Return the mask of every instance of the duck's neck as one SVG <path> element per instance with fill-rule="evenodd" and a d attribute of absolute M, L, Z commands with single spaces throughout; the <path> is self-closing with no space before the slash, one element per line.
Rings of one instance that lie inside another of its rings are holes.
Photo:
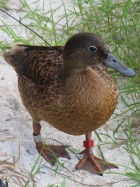
<path fill-rule="evenodd" d="M 86 73 L 86 69 L 84 68 L 78 69 L 80 68 L 76 69 L 75 69 L 71 67 L 64 69 L 64 74 L 65 80 L 66 80 L 70 79 L 74 77 L 78 77 L 83 74 L 84 74 L 85 71 Z"/>
<path fill-rule="evenodd" d="M 65 70 L 65 74 L 66 78 L 65 76 L 66 83 L 65 81 L 66 90 L 69 90 L 71 92 L 75 92 L 80 91 L 81 88 L 86 87 L 86 84 L 89 88 L 90 86 L 90 84 L 94 85 L 94 81 L 96 81 L 96 77 L 93 74 L 89 68 L 85 69 L 69 69 L 71 70 L 67 69 Z"/>
<path fill-rule="evenodd" d="M 67 79 L 76 74 L 80 74 L 78 73 L 86 71 L 86 65 L 84 68 L 83 64 L 82 64 L 77 61 L 77 62 L 70 60 L 64 58 L 64 74 L 66 79 Z"/>
<path fill-rule="evenodd" d="M 80 90 L 85 90 L 85 92 L 90 92 L 90 90 L 91 88 L 93 92 L 94 89 L 99 89 L 97 88 L 101 87 L 101 89 L 105 87 L 105 90 L 107 87 L 113 91 L 115 91 L 117 88 L 116 84 L 115 84 L 113 79 L 107 74 L 106 70 L 101 70 L 100 68 L 102 67 L 91 68 L 93 67 L 88 67 L 84 69 L 77 69 L 70 72 L 68 71 L 65 72 L 66 77 L 65 82 L 65 87 L 67 91 L 73 93 L 71 92 L 77 93 L 82 91 Z M 112 89 L 112 85 L 114 86 Z"/>

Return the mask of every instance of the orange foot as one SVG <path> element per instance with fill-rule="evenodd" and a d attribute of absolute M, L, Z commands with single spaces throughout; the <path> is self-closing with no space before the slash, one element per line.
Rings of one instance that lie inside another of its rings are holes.
<path fill-rule="evenodd" d="M 75 167 L 80 170 L 80 169 L 88 171 L 92 173 L 97 174 L 102 176 L 104 171 L 108 169 L 119 168 L 111 163 L 107 162 L 106 161 L 99 158 L 93 155 L 92 148 L 94 146 L 94 142 L 92 139 L 91 141 L 92 133 L 90 132 L 86 134 L 85 133 L 86 139 L 83 143 L 84 143 L 85 150 L 80 153 L 80 154 L 84 154 L 84 157 L 77 163 Z"/>
<path fill-rule="evenodd" d="M 84 157 L 77 163 L 75 167 L 77 167 L 75 168 L 79 170 L 82 169 L 80 170 L 85 170 L 95 174 L 99 174 L 98 175 L 102 176 L 104 171 L 108 169 L 118 168 L 118 167 L 108 162 L 106 162 L 106 161 L 99 158 L 88 152 L 83 151 L 85 152 L 85 153 Z"/>
<path fill-rule="evenodd" d="M 44 159 L 52 165 L 55 165 L 55 163 L 57 159 L 57 158 L 62 157 L 64 157 L 68 159 L 72 159 L 71 158 L 66 150 L 67 146 L 59 145 L 45 145 L 41 142 L 37 142 L 36 144 L 36 148 L 40 154 L 41 154 Z"/>

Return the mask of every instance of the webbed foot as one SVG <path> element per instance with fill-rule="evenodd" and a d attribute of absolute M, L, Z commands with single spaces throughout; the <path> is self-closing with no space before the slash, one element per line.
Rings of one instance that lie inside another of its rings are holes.
<path fill-rule="evenodd" d="M 63 157 L 69 159 L 70 159 L 70 157 L 67 151 L 66 152 L 66 147 L 68 146 L 58 145 L 47 145 L 49 144 L 44 145 L 42 142 L 38 142 L 37 144 L 36 142 L 36 148 L 40 154 L 41 154 L 44 159 L 52 165 L 55 165 L 55 163 L 59 157 Z"/>
<path fill-rule="evenodd" d="M 77 163 L 75 167 L 76 167 L 76 169 L 89 171 L 89 172 L 100 175 L 102 176 L 104 171 L 108 169 L 111 169 L 116 168 L 118 167 L 114 165 L 93 155 L 94 154 L 85 153 L 84 157 Z"/>

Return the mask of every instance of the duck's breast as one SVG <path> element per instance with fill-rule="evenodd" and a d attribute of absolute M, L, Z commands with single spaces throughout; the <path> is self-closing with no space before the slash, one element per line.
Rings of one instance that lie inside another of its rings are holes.
<path fill-rule="evenodd" d="M 86 71 L 78 74 L 73 75 L 72 77 L 68 79 L 65 87 L 64 92 L 56 101 L 55 105 L 48 112 L 50 117 L 48 121 L 49 123 L 58 129 L 66 133 L 76 135 L 84 134 L 88 132 L 92 131 L 98 128 L 106 122 L 110 117 L 114 111 L 117 103 L 118 94 L 117 87 L 113 80 L 108 75 L 108 80 L 103 79 L 98 72 L 90 69 Z"/>

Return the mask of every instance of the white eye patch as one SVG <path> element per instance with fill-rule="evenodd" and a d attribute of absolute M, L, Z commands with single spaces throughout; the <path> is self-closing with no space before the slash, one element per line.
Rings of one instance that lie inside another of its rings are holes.
<path fill-rule="evenodd" d="M 86 48 L 88 48 L 88 50 L 90 50 L 92 52 L 96 52 L 97 51 L 97 47 L 95 46 L 90 46 Z"/>

